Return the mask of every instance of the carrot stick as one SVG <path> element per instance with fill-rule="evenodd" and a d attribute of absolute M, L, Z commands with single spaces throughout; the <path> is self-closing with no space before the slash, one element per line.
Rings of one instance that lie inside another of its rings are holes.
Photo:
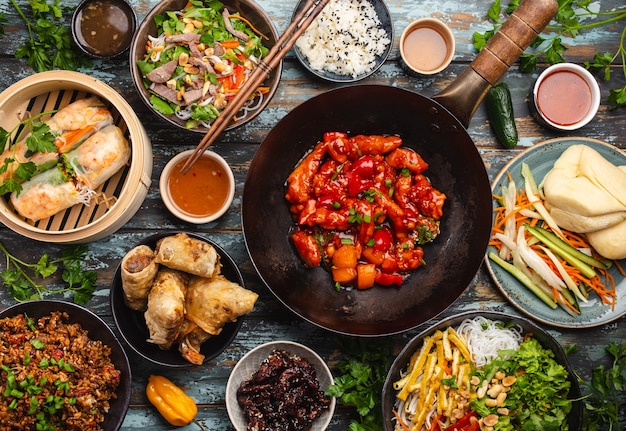
<path fill-rule="evenodd" d="M 402 427 L 404 431 L 409 431 L 409 429 L 408 425 L 405 424 L 400 416 L 396 410 L 397 409 L 393 409 L 392 411 L 398 422 Z"/>

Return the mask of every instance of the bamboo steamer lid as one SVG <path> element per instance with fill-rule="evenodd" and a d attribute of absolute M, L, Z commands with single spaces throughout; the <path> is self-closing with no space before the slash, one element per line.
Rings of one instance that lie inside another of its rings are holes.
<path fill-rule="evenodd" d="M 98 96 L 107 106 L 114 118 L 114 122 L 123 132 L 131 147 L 131 158 L 129 163 L 98 189 L 95 197 L 88 205 L 78 204 L 47 219 L 34 222 L 20 216 L 13 208 L 7 196 L 0 197 L 0 222 L 17 233 L 38 241 L 67 244 L 84 243 L 101 239 L 117 231 L 137 212 L 144 200 L 150 186 L 153 162 L 151 143 L 144 128 L 132 108 L 118 92 L 98 79 L 78 72 L 58 70 L 34 74 L 19 81 L 0 93 L 0 126 L 7 130 L 12 129 L 28 116 L 59 109 L 74 101 L 91 95 Z"/>

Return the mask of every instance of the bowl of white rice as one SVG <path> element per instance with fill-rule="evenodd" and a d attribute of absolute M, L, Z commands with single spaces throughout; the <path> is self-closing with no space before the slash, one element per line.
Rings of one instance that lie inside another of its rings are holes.
<path fill-rule="evenodd" d="M 383 0 L 330 0 L 318 16 L 298 39 L 293 47 L 296 57 L 307 70 L 316 76 L 332 82 L 353 82 L 363 79 L 377 71 L 388 57 L 393 44 L 393 25 L 388 8 Z M 300 0 L 294 11 L 294 17 L 305 4 L 305 0 Z"/>

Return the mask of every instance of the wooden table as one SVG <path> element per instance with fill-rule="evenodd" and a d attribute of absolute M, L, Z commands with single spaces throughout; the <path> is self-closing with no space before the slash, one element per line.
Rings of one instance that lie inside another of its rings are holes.
<path fill-rule="evenodd" d="M 293 108 L 310 98 L 338 86 L 315 79 L 302 68 L 291 52 L 285 60 L 280 87 L 268 107 L 255 120 L 244 126 L 222 134 L 212 148 L 233 166 L 237 185 L 235 199 L 229 212 L 215 223 L 197 226 L 181 222 L 170 215 L 161 201 L 157 187 L 160 173 L 165 163 L 178 152 L 195 147 L 202 135 L 176 129 L 161 121 L 146 109 L 133 88 L 127 60 L 94 62 L 93 67 L 81 71 L 100 79 L 122 93 L 136 111 L 152 141 L 154 156 L 153 181 L 144 203 L 134 217 L 117 232 L 104 239 L 88 243 L 87 267 L 98 272 L 97 292 L 86 305 L 113 326 L 109 303 L 109 286 L 119 261 L 131 245 L 156 232 L 182 230 L 196 232 L 215 240 L 232 255 L 244 274 L 246 287 L 260 294 L 255 310 L 245 318 L 240 332 L 226 351 L 206 365 L 179 371 L 162 369 L 146 362 L 129 352 L 133 373 L 132 401 L 122 429 L 129 430 L 171 429 L 148 403 L 144 391 L 148 375 L 152 372 L 165 375 L 186 388 L 199 405 L 198 420 L 209 430 L 232 430 L 224 402 L 225 387 L 230 372 L 239 358 L 256 345 L 272 340 L 292 340 L 311 346 L 333 367 L 342 356 L 334 342 L 334 334 L 301 320 L 281 305 L 257 276 L 246 251 L 241 229 L 241 197 L 248 167 L 260 143 L 274 125 Z M 465 68 L 475 55 L 472 45 L 472 33 L 490 28 L 485 16 L 491 1 L 387 0 L 395 27 L 394 44 L 390 57 L 378 72 L 363 82 L 396 86 L 431 96 L 442 90 Z M 597 116 L 588 126 L 571 133 L 555 133 L 538 126 L 529 114 L 527 103 L 528 91 L 544 64 L 533 74 L 522 74 L 514 66 L 503 78 L 511 87 L 520 139 L 519 147 L 512 150 L 503 149 L 495 140 L 482 105 L 475 114 L 468 129 L 482 156 L 492 179 L 512 156 L 544 139 L 563 136 L 582 136 L 600 139 L 621 148 L 626 148 L 626 109 L 608 110 L 606 100 L 610 88 L 620 88 L 626 84 L 620 68 L 613 67 L 613 78 L 609 83 L 601 82 L 603 103 Z M 401 32 L 410 20 L 431 16 L 448 22 L 456 36 L 456 53 L 452 65 L 443 72 L 432 77 L 410 77 L 401 69 L 398 45 Z M 626 317 L 612 323 L 589 329 L 563 329 L 545 326 L 565 347 L 576 343 L 580 350 L 570 358 L 575 371 L 585 377 L 589 376 L 592 364 L 605 360 L 604 347 L 609 341 L 626 341 Z M 10 21 L 5 26 L 6 35 L 0 41 L 0 90 L 34 73 L 25 61 L 15 59 L 14 54 L 27 35 L 25 26 L 8 1 L 0 9 Z M 497 310 L 520 314 L 506 300 L 494 284 L 483 265 L 461 297 L 439 316 L 445 317 L 467 310 Z M 596 51 L 617 51 L 623 21 L 609 27 L 587 32 L 573 40 L 565 38 L 567 61 L 579 63 L 592 59 Z M 34 242 L 0 225 L 0 239 L 13 253 L 27 261 L 36 261 L 44 250 L 58 256 L 62 246 Z M 288 25 L 296 0 L 257 0 L 272 18 L 280 33 Z M 329 430 L 345 430 L 354 411 L 339 406 Z M 131 0 L 138 16 L 141 20 L 157 0 Z M 392 337 L 398 349 L 428 324 Z M 14 303 L 3 288 L 0 292 L 0 308 Z M 622 0 L 604 0 L 602 9 L 623 7 Z M 63 5 L 75 6 L 76 0 L 64 0 Z M 29 10 L 26 0 L 18 0 L 19 5 Z M 193 424 L 182 429 L 196 430 Z"/>

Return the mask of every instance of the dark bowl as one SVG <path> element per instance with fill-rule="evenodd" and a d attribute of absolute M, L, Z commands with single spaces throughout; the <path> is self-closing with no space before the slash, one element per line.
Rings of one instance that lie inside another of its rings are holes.
<path fill-rule="evenodd" d="M 160 366 L 174 368 L 182 368 L 195 366 L 183 358 L 176 347 L 167 350 L 162 350 L 156 345 L 146 341 L 149 337 L 149 331 L 146 325 L 143 312 L 131 310 L 126 305 L 124 301 L 120 266 L 118 266 L 113 278 L 110 295 L 110 302 L 114 320 L 122 338 L 135 353 L 146 360 Z M 205 356 L 204 363 L 215 358 L 229 346 L 237 334 L 242 324 L 242 319 L 238 318 L 236 322 L 230 322 L 226 324 L 220 334 L 210 338 L 202 344 L 200 351 Z M 199 235 L 187 233 L 188 236 L 207 242 L 214 247 L 220 256 L 222 267 L 221 273 L 230 280 L 244 286 L 243 278 L 233 259 L 219 246 L 212 241 Z M 167 236 L 175 235 L 176 231 L 152 235 L 135 245 L 148 245 L 154 249 L 158 240 Z"/>
<path fill-rule="evenodd" d="M 382 392 L 382 403 L 384 427 L 384 431 L 394 431 L 395 417 L 392 411 L 396 398 L 396 391 L 393 387 L 393 383 L 399 379 L 401 371 L 406 370 L 408 364 L 411 357 L 421 346 L 425 337 L 433 335 L 437 330 L 444 330 L 450 326 L 456 327 L 464 320 L 481 316 L 490 320 L 498 320 L 507 323 L 511 322 L 522 327 L 522 334 L 531 334 L 544 348 L 554 352 L 556 362 L 565 367 L 568 373 L 571 386 L 568 396 L 573 402 L 572 409 L 568 416 L 569 431 L 576 431 L 581 429 L 582 423 L 583 405 L 581 399 L 580 387 L 575 374 L 569 363 L 566 355 L 558 341 L 546 331 L 531 321 L 525 318 L 505 313 L 484 311 L 471 311 L 452 316 L 445 319 L 425 330 L 410 340 L 395 359 L 390 368 L 385 381 Z"/>
<path fill-rule="evenodd" d="M 130 49 L 129 60 L 131 73 L 135 87 L 141 99 L 151 112 L 168 123 L 185 130 L 206 134 L 209 129 L 204 127 L 186 128 L 184 120 L 178 118 L 174 115 L 163 114 L 154 109 L 150 102 L 151 94 L 144 84 L 144 80 L 139 69 L 136 65 L 137 61 L 143 59 L 145 54 L 145 48 L 149 35 L 156 36 L 157 31 L 153 16 L 183 9 L 189 0 L 163 0 L 151 9 L 141 22 L 133 38 Z M 270 49 L 275 44 L 279 36 L 273 22 L 262 8 L 253 0 L 223 0 L 223 4 L 232 13 L 238 12 L 249 21 L 259 32 L 268 37 L 263 44 Z M 253 104 L 253 108 L 247 107 L 245 116 L 243 110 L 236 114 L 237 119 L 230 121 L 224 130 L 228 130 L 242 125 L 254 119 L 269 103 L 278 88 L 282 71 L 283 63 L 282 60 L 271 72 L 265 82 L 270 89 L 268 93 L 264 95 L 262 100 L 256 99 Z"/>
<path fill-rule="evenodd" d="M 110 59 L 119 57 L 128 52 L 134 34 L 137 27 L 137 17 L 131 5 L 125 0 L 82 0 L 75 9 L 72 18 L 71 28 L 73 40 L 82 52 L 91 57 L 101 59 Z M 83 26 L 96 25 L 97 27 L 86 28 L 83 32 Z"/>
<path fill-rule="evenodd" d="M 484 164 L 471 138 L 455 118 L 432 100 L 411 91 L 389 86 L 356 84 L 332 90 L 312 98 L 289 112 L 269 133 L 257 151 L 248 171 L 242 199 L 242 228 L 247 249 L 257 272 L 273 294 L 289 309 L 302 318 L 323 328 L 343 334 L 361 336 L 383 336 L 401 332 L 420 325 L 439 314 L 457 299 L 472 281 L 483 260 L 491 232 L 492 194 Z M 434 186 L 446 194 L 440 235 L 432 242 L 423 247 L 425 264 L 411 272 L 400 286 L 378 286 L 364 290 L 336 290 L 330 273 L 321 267 L 306 268 L 290 240 L 290 232 L 294 224 L 285 195 L 287 178 L 297 164 L 322 138 L 324 133 L 337 131 L 351 135 L 364 134 L 397 135 L 402 138 L 404 147 L 415 150 L 429 165 L 425 173 Z"/>
<path fill-rule="evenodd" d="M 52 311 L 67 312 L 69 316 L 68 323 L 79 323 L 83 329 L 88 331 L 91 339 L 100 341 L 111 349 L 111 359 L 116 368 L 120 370 L 122 375 L 120 383 L 116 390 L 117 398 L 110 400 L 110 410 L 106 413 L 102 427 L 105 431 L 115 431 L 120 429 L 125 417 L 130 403 L 131 387 L 131 370 L 127 355 L 111 329 L 102 319 L 92 312 L 78 305 L 68 302 L 57 300 L 34 300 L 14 305 L 0 312 L 0 319 L 25 314 L 34 319 L 49 315 Z"/>
<path fill-rule="evenodd" d="M 389 42 L 382 53 L 375 56 L 375 64 L 369 71 L 361 73 L 355 76 L 338 74 L 324 69 L 313 68 L 309 60 L 298 46 L 294 45 L 293 50 L 297 58 L 304 68 L 317 77 L 330 82 L 343 83 L 355 82 L 363 79 L 375 73 L 384 63 L 392 50 L 394 37 L 394 33 L 393 22 L 388 8 L 383 0 L 367 0 L 372 6 L 376 13 L 380 22 L 379 27 L 385 31 L 390 42 Z M 304 7 L 306 0 L 300 0 L 294 10 L 292 18 Z"/>

